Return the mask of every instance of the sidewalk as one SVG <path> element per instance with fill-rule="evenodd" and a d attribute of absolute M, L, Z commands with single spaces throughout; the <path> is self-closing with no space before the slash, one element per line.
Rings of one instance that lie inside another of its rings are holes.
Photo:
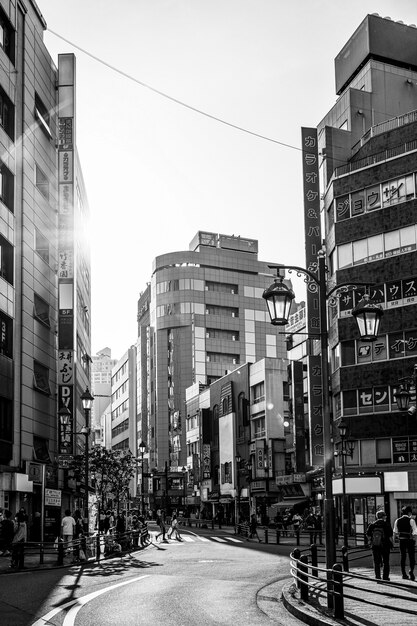
<path fill-rule="evenodd" d="M 327 607 L 327 601 L 325 593 L 317 592 L 312 604 L 307 604 L 301 600 L 299 591 L 294 583 L 274 583 L 262 591 L 262 596 L 273 598 L 284 605 L 288 611 L 300 620 L 312 626 L 339 626 L 344 623 L 353 626 L 415 626 L 417 622 L 417 582 L 407 581 L 402 580 L 400 566 L 394 565 L 391 569 L 389 582 L 383 584 L 375 580 L 372 566 L 368 568 L 362 567 L 352 568 L 351 573 L 368 577 L 367 581 L 348 578 L 346 582 L 355 589 L 345 587 L 345 593 L 356 599 L 345 597 L 344 607 L 345 613 L 345 620 L 336 620 Z M 397 610 L 390 609 L 393 605 Z M 365 604 L 362 599 L 368 600 Z"/>

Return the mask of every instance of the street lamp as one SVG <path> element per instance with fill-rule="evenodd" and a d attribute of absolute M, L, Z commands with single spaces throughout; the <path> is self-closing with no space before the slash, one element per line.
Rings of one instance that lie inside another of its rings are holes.
<path fill-rule="evenodd" d="M 88 473 L 89 469 L 88 464 L 88 456 L 89 452 L 88 448 L 90 428 L 90 413 L 94 399 L 94 396 L 90 392 L 88 386 L 81 396 L 82 405 L 84 410 L 85 424 L 80 433 L 85 435 L 85 448 L 84 452 L 85 456 L 85 510 L 86 528 L 87 536 L 89 532 L 89 511 L 88 492 L 89 480 Z"/>
<path fill-rule="evenodd" d="M 346 423 L 342 420 L 341 420 L 338 426 L 341 440 L 341 445 L 340 450 L 334 452 L 335 457 L 341 455 L 342 467 L 342 504 L 343 528 L 344 546 L 348 548 L 348 519 L 349 515 L 348 512 L 346 488 L 345 461 L 345 457 L 348 456 L 353 457 L 354 443 L 346 440 L 348 428 Z"/>
<path fill-rule="evenodd" d="M 183 478 L 183 499 L 184 515 L 185 517 L 186 501 L 186 477 L 187 469 L 184 465 L 182 468 Z"/>
<path fill-rule="evenodd" d="M 415 405 L 410 406 L 411 394 L 409 389 L 414 388 L 415 393 L 417 393 L 417 364 L 414 365 L 413 373 L 411 376 L 402 378 L 399 380 L 400 384 L 400 389 L 394 394 L 397 404 L 399 411 L 407 411 L 409 415 L 413 415 L 416 413 L 417 409 Z"/>
<path fill-rule="evenodd" d="M 295 266 L 268 266 L 276 270 L 285 269 L 295 271 L 298 276 L 303 275 L 307 276 L 307 288 L 312 292 L 318 292 L 319 300 L 321 356 L 323 431 L 324 473 L 324 489 L 325 493 L 324 504 L 326 547 L 326 569 L 331 570 L 336 562 L 335 517 L 332 482 L 333 454 L 331 431 L 328 354 L 328 327 L 326 303 L 335 304 L 335 292 L 340 289 L 347 291 L 349 287 L 365 286 L 364 283 L 354 283 L 340 284 L 327 292 L 325 254 L 324 249 L 318 252 L 317 273 Z M 267 303 L 272 325 L 287 325 L 291 306 L 295 296 L 294 292 L 285 285 L 281 276 L 277 275 L 274 284 L 264 291 L 263 296 Z M 368 341 L 376 340 L 380 322 L 383 312 L 381 307 L 372 303 L 366 295 L 353 310 L 352 314 L 358 322 L 358 328 L 361 338 Z M 327 599 L 331 606 L 330 593 Z"/>
<path fill-rule="evenodd" d="M 143 517 L 145 512 L 144 509 L 144 457 L 144 453 L 146 448 L 146 444 L 142 440 L 139 446 L 141 457 L 141 514 Z"/>
<path fill-rule="evenodd" d="M 240 520 L 240 472 L 241 458 L 239 454 L 235 455 L 236 467 L 236 486 L 235 509 L 235 524 L 238 524 Z"/>

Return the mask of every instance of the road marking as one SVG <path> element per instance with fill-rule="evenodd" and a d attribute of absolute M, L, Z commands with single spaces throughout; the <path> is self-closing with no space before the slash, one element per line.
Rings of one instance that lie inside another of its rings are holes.
<path fill-rule="evenodd" d="M 188 542 L 194 542 L 194 538 L 186 536 L 187 535 L 182 535 L 182 540 Z"/>
<path fill-rule="evenodd" d="M 73 625 L 77 614 L 84 604 L 96 597 L 116 588 L 129 584 L 150 576 L 148 575 L 143 575 L 133 579 L 107 587 L 104 589 L 93 592 L 87 595 L 64 604 L 55 608 L 32 624 L 32 626 L 44 626 L 57 614 L 65 609 L 72 607 L 64 619 L 63 626 L 69 626 Z"/>
<path fill-rule="evenodd" d="M 204 537 L 201 537 L 200 535 L 199 539 L 200 541 L 205 542 L 210 542 L 210 540 Z"/>
<path fill-rule="evenodd" d="M 210 539 L 214 540 L 215 541 L 223 543 L 227 543 L 228 542 L 224 539 L 220 537 L 211 537 Z"/>
<path fill-rule="evenodd" d="M 227 540 L 237 543 L 242 543 L 242 540 L 234 538 L 235 537 L 227 537 Z"/>

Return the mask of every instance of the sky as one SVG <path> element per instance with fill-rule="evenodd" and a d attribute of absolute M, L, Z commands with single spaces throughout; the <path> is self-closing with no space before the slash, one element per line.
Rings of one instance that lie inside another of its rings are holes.
<path fill-rule="evenodd" d="M 301 126 L 316 127 L 336 100 L 333 59 L 369 12 L 409 24 L 417 24 L 417 0 L 213 0 L 36 0 L 48 28 L 43 39 L 55 63 L 60 53 L 74 52 L 77 60 L 77 142 L 91 214 L 92 288 L 92 353 L 110 346 L 113 358 L 120 359 L 137 338 L 137 300 L 151 277 L 153 258 L 168 252 L 186 250 L 198 230 L 258 239 L 260 261 L 305 266 L 301 158 Z M 304 298 L 302 282 L 294 280 L 297 301 Z"/>

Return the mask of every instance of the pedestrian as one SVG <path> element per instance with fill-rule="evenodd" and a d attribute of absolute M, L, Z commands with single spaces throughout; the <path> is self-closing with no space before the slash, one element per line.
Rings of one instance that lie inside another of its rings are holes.
<path fill-rule="evenodd" d="M 68 509 L 65 510 L 65 515 L 62 519 L 61 524 L 61 532 L 64 543 L 64 548 L 67 552 L 67 554 L 72 552 L 72 543 L 73 537 L 75 530 L 76 524 L 75 520 L 71 515 L 71 511 Z"/>
<path fill-rule="evenodd" d="M 302 522 L 303 524 L 303 519 L 301 515 L 299 513 L 295 512 L 292 517 L 292 522 L 294 531 L 294 535 L 298 536 L 297 535 L 300 533 Z"/>
<path fill-rule="evenodd" d="M 308 531 L 309 531 L 310 539 L 310 544 L 311 544 L 315 543 L 316 531 L 316 516 L 313 510 L 311 510 L 307 515 L 305 519 L 305 526 Z"/>
<path fill-rule="evenodd" d="M 11 567 L 15 567 L 18 569 L 23 569 L 24 565 L 24 546 L 26 539 L 26 522 L 24 521 L 20 522 L 16 521 L 14 529 L 14 535 L 12 541 Z"/>
<path fill-rule="evenodd" d="M 171 524 L 170 528 L 167 534 L 168 538 L 171 538 L 173 533 L 175 532 L 175 538 L 180 541 L 182 541 L 182 539 L 178 529 L 178 525 L 177 515 L 174 513 L 172 517 Z"/>
<path fill-rule="evenodd" d="M 399 537 L 400 554 L 401 556 L 400 561 L 402 576 L 403 579 L 408 579 L 415 580 L 414 570 L 415 564 L 415 540 L 414 538 L 417 534 L 417 528 L 415 520 L 411 517 L 412 513 L 412 509 L 411 506 L 406 506 L 401 509 L 401 517 L 395 520 L 393 533 L 394 531 L 395 538 Z M 409 574 L 407 575 L 405 568 L 407 553 L 409 558 Z"/>
<path fill-rule="evenodd" d="M 0 550 L 2 550 L 1 556 L 10 556 L 11 553 L 12 543 L 15 532 L 14 524 L 12 518 L 12 512 L 6 509 L 3 514 L 3 518 L 0 524 Z"/>
<path fill-rule="evenodd" d="M 259 536 L 257 531 L 258 523 L 257 518 L 255 514 L 252 514 L 250 519 L 249 528 L 249 536 L 246 541 L 248 541 L 255 536 L 260 544 L 262 541 Z"/>
<path fill-rule="evenodd" d="M 314 538 L 314 543 L 317 543 L 317 538 L 318 540 L 320 545 L 323 545 L 322 523 L 322 516 L 320 512 L 316 514 L 316 521 L 315 530 L 316 530 Z"/>
<path fill-rule="evenodd" d="M 389 581 L 390 565 L 390 553 L 392 546 L 392 542 L 393 530 L 390 523 L 387 520 L 386 512 L 379 510 L 376 514 L 376 521 L 370 524 L 367 529 L 366 534 L 370 539 L 373 557 L 375 576 L 376 579 L 381 579 L 381 563 L 383 566 L 382 576 L 383 580 Z"/>
<path fill-rule="evenodd" d="M 165 516 L 165 512 L 163 509 L 158 512 L 160 513 L 157 518 L 157 522 L 159 526 L 160 530 L 160 532 L 156 535 L 155 539 L 158 540 L 158 539 L 162 534 L 162 541 L 166 541 L 166 533 Z"/>

